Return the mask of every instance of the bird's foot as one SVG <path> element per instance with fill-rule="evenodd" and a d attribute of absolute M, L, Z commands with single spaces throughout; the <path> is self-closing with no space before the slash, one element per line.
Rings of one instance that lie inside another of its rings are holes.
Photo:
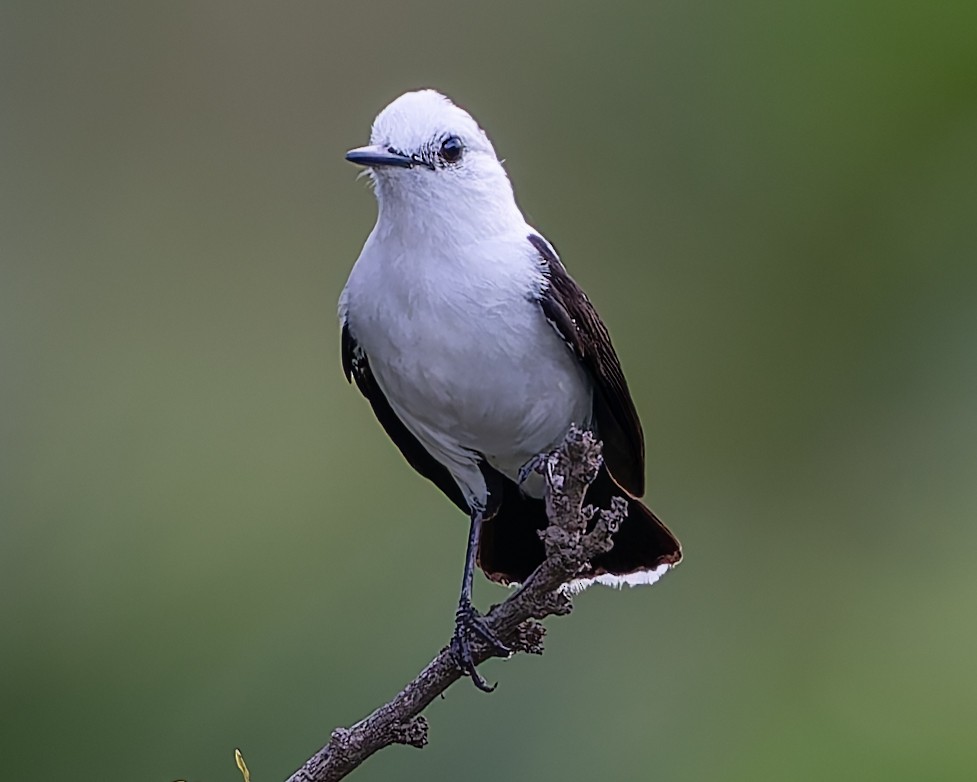
<path fill-rule="evenodd" d="M 533 457 L 519 468 L 517 475 L 517 479 L 520 486 L 534 473 L 544 474 L 544 469 L 549 453 L 541 453 Z"/>
<path fill-rule="evenodd" d="M 492 692 L 497 685 L 490 685 L 477 671 L 472 652 L 471 643 L 474 637 L 480 639 L 489 647 L 493 656 L 507 657 L 513 652 L 508 646 L 501 642 L 492 630 L 487 627 L 485 620 L 470 603 L 462 603 L 457 610 L 455 628 L 450 647 L 452 653 L 463 674 L 471 677 L 473 684 L 479 689 L 485 692 Z"/>

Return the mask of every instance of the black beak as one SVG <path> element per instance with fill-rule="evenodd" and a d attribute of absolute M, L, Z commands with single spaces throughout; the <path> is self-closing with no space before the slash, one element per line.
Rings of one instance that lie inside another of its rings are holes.
<path fill-rule="evenodd" d="M 374 145 L 352 149 L 346 153 L 346 160 L 355 164 L 372 168 L 381 167 L 394 167 L 411 168 L 417 163 L 410 157 L 383 147 Z"/>

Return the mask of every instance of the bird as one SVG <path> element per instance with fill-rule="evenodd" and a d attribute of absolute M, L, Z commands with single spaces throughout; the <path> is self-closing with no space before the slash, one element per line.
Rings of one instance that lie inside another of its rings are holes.
<path fill-rule="evenodd" d="M 372 185 L 378 205 L 376 222 L 352 268 L 339 300 L 342 366 L 406 461 L 469 517 L 469 536 L 451 649 L 462 673 L 481 690 L 493 690 L 474 668 L 472 638 L 486 640 L 492 654 L 507 656 L 510 649 L 491 633 L 471 601 L 476 564 L 492 582 L 521 584 L 545 558 L 539 531 L 547 526 L 543 479 L 535 467 L 575 426 L 593 431 L 603 443 L 603 464 L 587 495 L 588 502 L 604 507 L 614 495 L 626 498 L 629 512 L 613 539 L 612 550 L 595 558 L 572 586 L 651 584 L 683 557 L 680 542 L 640 499 L 644 493 L 644 438 L 638 415 L 608 331 L 589 299 L 567 271 L 553 245 L 524 219 L 509 178 L 486 133 L 469 113 L 436 90 L 426 89 L 406 92 L 386 106 L 373 121 L 369 145 L 349 150 L 345 159 L 361 167 Z"/>

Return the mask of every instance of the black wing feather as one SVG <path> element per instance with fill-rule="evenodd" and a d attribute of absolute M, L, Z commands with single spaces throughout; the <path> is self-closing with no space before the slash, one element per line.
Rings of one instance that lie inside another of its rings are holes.
<path fill-rule="evenodd" d="M 540 236 L 533 234 L 527 238 L 540 254 L 548 284 L 540 300 L 544 314 L 591 374 L 595 386 L 594 413 L 598 433 L 603 442 L 603 454 L 610 476 L 617 485 L 633 497 L 641 497 L 644 492 L 644 444 L 642 428 L 622 370 L 607 330 L 587 296 L 568 273 L 552 247 Z"/>
<path fill-rule="evenodd" d="M 348 381 L 355 381 L 357 388 L 367 398 L 380 424 L 411 466 L 424 477 L 433 482 L 454 504 L 467 514 L 470 510 L 461 490 L 446 468 L 432 456 L 408 429 L 392 409 L 371 371 L 367 356 L 359 347 L 349 330 L 348 324 L 343 322 L 341 350 L 343 369 Z"/>

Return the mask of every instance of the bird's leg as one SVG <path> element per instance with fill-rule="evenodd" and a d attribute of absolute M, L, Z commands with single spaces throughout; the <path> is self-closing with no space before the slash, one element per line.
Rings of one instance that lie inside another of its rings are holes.
<path fill-rule="evenodd" d="M 517 479 L 520 486 L 534 473 L 544 474 L 544 467 L 549 454 L 544 452 L 533 457 L 520 468 L 517 475 Z"/>
<path fill-rule="evenodd" d="M 477 636 L 485 642 L 496 656 L 507 656 L 511 654 L 511 649 L 501 642 L 493 632 L 486 626 L 484 618 L 476 611 L 471 601 L 476 554 L 482 519 L 482 510 L 473 510 L 460 598 L 456 616 L 455 628 L 451 643 L 451 650 L 462 672 L 470 677 L 477 688 L 486 692 L 494 690 L 496 686 L 489 686 L 485 679 L 478 674 L 473 657 L 471 647 L 472 635 Z"/>

